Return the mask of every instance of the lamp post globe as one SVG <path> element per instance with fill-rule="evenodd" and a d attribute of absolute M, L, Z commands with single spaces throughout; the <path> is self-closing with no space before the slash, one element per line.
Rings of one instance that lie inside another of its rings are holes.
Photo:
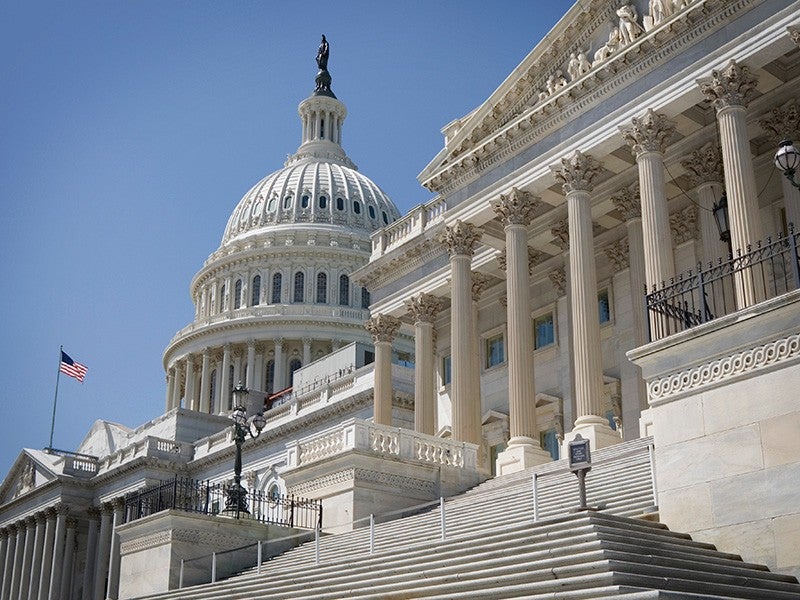
<path fill-rule="evenodd" d="M 778 170 L 782 171 L 791 184 L 800 190 L 800 183 L 796 182 L 794 178 L 796 172 L 800 164 L 800 151 L 793 145 L 792 141 L 787 139 L 782 141 L 778 150 L 775 155 L 775 165 Z"/>
<path fill-rule="evenodd" d="M 241 484 L 242 458 L 242 447 L 247 437 L 256 438 L 260 435 L 266 424 L 266 420 L 261 412 L 252 417 L 251 423 L 247 419 L 246 399 L 250 391 L 240 383 L 233 390 L 234 409 L 230 415 L 233 422 L 233 438 L 235 446 L 234 477 L 233 485 L 228 489 L 226 504 L 224 512 L 229 513 L 234 513 L 237 518 L 242 513 L 248 514 L 249 510 L 247 502 L 247 492 Z"/>

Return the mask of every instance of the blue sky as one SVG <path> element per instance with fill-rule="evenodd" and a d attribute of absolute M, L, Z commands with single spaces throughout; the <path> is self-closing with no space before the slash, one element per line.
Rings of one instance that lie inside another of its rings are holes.
<path fill-rule="evenodd" d="M 415 178 L 442 146 L 441 127 L 472 110 L 492 92 L 572 4 L 566 0 L 265 2 L 151 1 L 5 2 L 0 27 L 0 192 L 2 205 L 0 331 L 4 375 L 0 432 L 0 478 L 23 448 L 47 446 L 60 346 L 90 369 L 84 384 L 61 376 L 54 446 L 74 450 L 96 418 L 136 426 L 163 412 L 165 387 L 161 353 L 174 333 L 192 320 L 193 309 L 188 292 L 189 281 L 219 242 L 230 212 L 252 184 L 278 168 L 299 143 L 300 129 L 296 106 L 313 91 L 316 49 L 322 32 L 330 41 L 333 90 L 350 111 L 343 130 L 343 146 L 362 172 L 379 184 L 403 213 L 432 197 Z"/>

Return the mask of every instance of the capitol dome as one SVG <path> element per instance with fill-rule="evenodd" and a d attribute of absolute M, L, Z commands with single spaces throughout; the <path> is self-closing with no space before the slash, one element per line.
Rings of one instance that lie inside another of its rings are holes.
<path fill-rule="evenodd" d="M 302 126 L 301 145 L 281 168 L 261 180 L 242 197 L 230 216 L 219 248 L 210 255 L 189 285 L 195 309 L 194 321 L 174 335 L 162 357 L 167 376 L 166 410 L 182 407 L 208 413 L 224 414 L 232 408 L 231 388 L 240 380 L 249 389 L 278 395 L 292 386 L 295 371 L 351 342 L 372 343 L 364 324 L 369 317 L 370 291 L 350 281 L 350 275 L 369 261 L 372 233 L 400 218 L 399 211 L 381 188 L 360 172 L 341 147 L 342 127 L 348 111 L 332 92 L 326 62 L 317 75 L 316 90 L 298 106 Z"/>

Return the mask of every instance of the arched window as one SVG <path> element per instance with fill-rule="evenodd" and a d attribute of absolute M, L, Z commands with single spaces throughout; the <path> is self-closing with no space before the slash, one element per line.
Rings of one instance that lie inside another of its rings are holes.
<path fill-rule="evenodd" d="M 370 205 L 368 208 L 368 211 L 370 218 L 374 220 L 376 218 L 376 214 L 375 209 L 374 207 Z"/>
<path fill-rule="evenodd" d="M 343 198 L 341 197 L 337 197 L 336 200 L 336 206 L 337 210 L 342 211 L 344 210 L 344 207 L 345 203 Z"/>
<path fill-rule="evenodd" d="M 253 276 L 252 285 L 251 305 L 255 306 L 260 304 L 261 284 L 261 279 L 260 275 Z"/>
<path fill-rule="evenodd" d="M 322 304 L 327 303 L 327 273 L 322 272 L 317 275 L 316 296 L 316 302 Z"/>
<path fill-rule="evenodd" d="M 293 380 L 294 374 L 302 365 L 301 361 L 297 358 L 293 358 L 290 362 L 289 367 L 289 385 L 292 386 L 293 384 Z"/>
<path fill-rule="evenodd" d="M 355 214 L 361 214 L 361 205 L 359 201 L 354 199 L 353 204 L 353 210 Z"/>
<path fill-rule="evenodd" d="M 321 195 L 318 200 L 318 204 L 320 209 L 325 209 L 327 206 L 327 198 L 325 195 Z"/>
<path fill-rule="evenodd" d="M 364 309 L 368 309 L 371 301 L 370 294 L 366 287 L 361 287 L 361 307 Z"/>
<path fill-rule="evenodd" d="M 273 276 L 272 285 L 271 304 L 277 304 L 281 303 L 282 273 L 276 273 Z"/>
<path fill-rule="evenodd" d="M 308 194 L 303 194 L 301 198 L 301 208 L 306 209 L 310 206 L 309 205 L 310 198 Z"/>
<path fill-rule="evenodd" d="M 280 487 L 276 483 L 272 483 L 268 488 L 267 493 L 267 497 L 271 500 L 276 501 L 280 498 L 281 494 Z"/>
<path fill-rule="evenodd" d="M 218 312 L 221 313 L 224 311 L 225 303 L 225 286 L 223 283 L 220 287 L 219 293 L 218 308 Z"/>
<path fill-rule="evenodd" d="M 325 121 L 324 119 L 320 119 L 320 137 L 321 139 L 325 139 Z"/>
<path fill-rule="evenodd" d="M 386 212 L 384 211 L 382 211 L 382 218 L 385 225 L 388 225 L 389 223 L 388 217 Z"/>
<path fill-rule="evenodd" d="M 294 281 L 293 302 L 301 303 L 304 302 L 304 273 L 301 271 L 295 272 Z"/>
<path fill-rule="evenodd" d="M 215 368 L 211 373 L 210 379 L 209 404 L 210 410 L 209 408 L 210 413 L 214 414 L 215 399 L 217 395 L 217 371 Z"/>
<path fill-rule="evenodd" d="M 276 199 L 274 196 L 269 200 L 267 208 L 268 212 L 274 212 L 276 207 Z"/>
<path fill-rule="evenodd" d="M 238 278 L 235 283 L 234 296 L 234 308 L 237 309 L 241 307 L 242 297 L 242 280 Z"/>
<path fill-rule="evenodd" d="M 267 363 L 265 382 L 265 390 L 269 393 L 274 393 L 274 382 L 275 364 L 274 360 L 270 359 Z"/>
<path fill-rule="evenodd" d="M 283 201 L 283 208 L 288 210 L 291 206 L 292 202 L 292 196 L 290 195 L 286 195 Z"/>
<path fill-rule="evenodd" d="M 341 275 L 339 281 L 339 304 L 345 306 L 349 305 L 350 297 L 350 283 L 348 275 Z"/>

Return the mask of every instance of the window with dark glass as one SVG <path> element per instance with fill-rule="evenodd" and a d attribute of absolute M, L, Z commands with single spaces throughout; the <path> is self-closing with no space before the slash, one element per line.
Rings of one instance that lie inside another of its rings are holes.
<path fill-rule="evenodd" d="M 292 196 L 290 195 L 286 195 L 283 202 L 283 208 L 288 210 L 291 206 L 292 202 Z"/>
<path fill-rule="evenodd" d="M 539 349 L 554 344 L 555 340 L 554 333 L 554 325 L 553 312 L 534 318 L 534 345 L 535 349 Z"/>
<path fill-rule="evenodd" d="M 349 305 L 350 297 L 350 286 L 349 277 L 346 275 L 341 275 L 339 281 L 339 304 L 345 306 Z"/>
<path fill-rule="evenodd" d="M 388 225 L 389 223 L 388 217 L 386 212 L 384 211 L 382 211 L 382 219 L 384 223 L 384 224 Z"/>
<path fill-rule="evenodd" d="M 234 294 L 234 308 L 237 309 L 241 307 L 242 293 L 242 280 L 238 278 L 235 283 Z"/>
<path fill-rule="evenodd" d="M 295 273 L 294 279 L 294 283 L 293 302 L 304 302 L 304 273 L 300 271 Z"/>
<path fill-rule="evenodd" d="M 301 207 L 304 209 L 308 208 L 310 200 L 310 199 L 309 195 L 305 194 L 301 197 Z"/>
<path fill-rule="evenodd" d="M 251 305 L 255 306 L 260 304 L 261 284 L 261 279 L 260 275 L 253 276 L 252 285 Z"/>
<path fill-rule="evenodd" d="M 485 340 L 486 360 L 486 368 L 490 368 L 501 364 L 505 361 L 504 352 L 504 338 L 502 334 L 498 334 Z"/>
<path fill-rule="evenodd" d="M 324 195 L 320 196 L 319 195 L 318 204 L 320 209 L 325 209 L 327 205 L 327 197 Z"/>
<path fill-rule="evenodd" d="M 344 210 L 345 203 L 343 198 L 341 197 L 337 197 L 336 200 L 336 206 L 337 210 L 342 211 Z"/>
<path fill-rule="evenodd" d="M 232 392 L 234 385 L 234 366 L 230 364 L 228 372 L 228 384 L 227 391 L 228 393 L 227 410 L 232 410 L 233 395 Z"/>
<path fill-rule="evenodd" d="M 289 368 L 289 385 L 292 387 L 293 383 L 294 372 L 301 368 L 302 365 L 299 359 L 294 358 L 290 361 Z"/>
<path fill-rule="evenodd" d="M 364 309 L 368 309 L 371 301 L 370 293 L 364 286 L 361 290 L 361 307 Z"/>
<path fill-rule="evenodd" d="M 443 385 L 450 385 L 452 378 L 452 358 L 449 354 L 442 359 L 442 369 L 441 373 Z"/>
<path fill-rule="evenodd" d="M 608 289 L 603 289 L 598 294 L 598 298 L 599 320 L 602 325 L 611 321 L 609 297 Z"/>
<path fill-rule="evenodd" d="M 276 273 L 273 275 L 272 286 L 271 303 L 277 304 L 281 303 L 282 273 Z"/>
<path fill-rule="evenodd" d="M 355 200 L 353 202 L 353 210 L 355 214 L 361 214 L 361 205 L 359 201 Z"/>
<path fill-rule="evenodd" d="M 274 381 L 275 363 L 272 359 L 267 362 L 266 374 L 265 379 L 265 390 L 269 393 L 274 392 Z"/>
<path fill-rule="evenodd" d="M 226 285 L 222 284 L 219 291 L 218 310 L 221 314 L 224 310 L 225 296 L 225 286 Z"/>
<path fill-rule="evenodd" d="M 210 412 L 214 413 L 214 400 L 217 394 L 217 370 L 213 369 L 210 376 L 209 399 L 208 397 L 209 402 Z"/>
<path fill-rule="evenodd" d="M 375 209 L 374 207 L 370 205 L 368 208 L 368 213 L 371 219 L 375 219 L 376 218 L 376 214 Z"/>
<path fill-rule="evenodd" d="M 322 304 L 327 303 L 327 273 L 320 273 L 317 275 L 316 298 L 316 302 Z"/>

